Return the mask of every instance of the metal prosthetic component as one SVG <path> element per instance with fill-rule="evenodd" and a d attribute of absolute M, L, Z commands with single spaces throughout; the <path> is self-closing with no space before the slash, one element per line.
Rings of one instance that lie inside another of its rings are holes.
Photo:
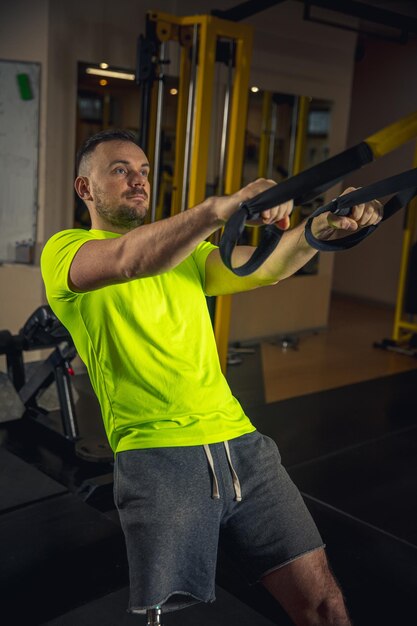
<path fill-rule="evenodd" d="M 149 609 L 147 612 L 147 626 L 160 626 L 162 625 L 161 616 L 162 612 L 160 608 L 156 607 L 157 608 Z"/>

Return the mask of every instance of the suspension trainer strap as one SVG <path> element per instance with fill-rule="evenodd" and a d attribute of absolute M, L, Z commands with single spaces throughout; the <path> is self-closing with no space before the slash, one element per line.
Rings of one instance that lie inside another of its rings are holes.
<path fill-rule="evenodd" d="M 372 225 L 361 229 L 350 235 L 333 240 L 320 240 L 314 237 L 311 228 L 313 219 L 325 212 L 330 211 L 336 215 L 347 216 L 353 206 L 370 201 L 377 198 L 395 194 L 384 206 L 384 214 L 381 222 L 385 221 L 403 207 L 407 205 L 413 197 L 417 195 L 417 168 L 413 169 L 391 177 L 341 196 L 314 211 L 308 220 L 305 227 L 305 237 L 310 246 L 321 251 L 337 251 L 352 248 L 376 230 L 377 225 Z"/>
<path fill-rule="evenodd" d="M 262 212 L 294 198 L 295 205 L 301 205 L 313 199 L 328 189 L 347 175 L 373 160 L 373 154 L 371 149 L 365 142 L 361 143 L 270 188 L 248 201 L 241 204 L 238 210 L 228 221 L 225 226 L 223 235 L 219 245 L 221 257 L 225 265 L 236 274 L 242 276 L 248 275 L 257 269 L 274 250 L 282 236 L 283 232 L 273 225 L 265 226 L 260 243 L 249 260 L 240 267 L 233 268 L 231 259 L 233 251 L 243 231 L 247 221 L 258 218 Z"/>

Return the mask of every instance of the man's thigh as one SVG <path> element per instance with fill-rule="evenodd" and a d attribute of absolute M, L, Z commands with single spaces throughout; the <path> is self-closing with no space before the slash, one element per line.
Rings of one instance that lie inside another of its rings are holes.
<path fill-rule="evenodd" d="M 251 583 L 257 582 L 269 572 L 301 556 L 323 547 L 323 541 L 299 491 L 282 465 L 278 448 L 273 440 L 257 432 L 229 442 L 232 460 L 240 480 L 242 492 L 242 501 L 234 503 L 223 519 L 221 534 L 222 546 L 240 566 Z"/>

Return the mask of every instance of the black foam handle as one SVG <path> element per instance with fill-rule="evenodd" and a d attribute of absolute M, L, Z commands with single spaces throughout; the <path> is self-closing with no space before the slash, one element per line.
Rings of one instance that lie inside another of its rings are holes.
<path fill-rule="evenodd" d="M 303 204 L 331 187 L 349 173 L 372 161 L 373 157 L 372 152 L 367 143 L 363 142 L 298 174 L 259 194 L 250 200 L 241 204 L 251 218 L 257 218 L 261 212 L 292 199 L 295 205 Z"/>

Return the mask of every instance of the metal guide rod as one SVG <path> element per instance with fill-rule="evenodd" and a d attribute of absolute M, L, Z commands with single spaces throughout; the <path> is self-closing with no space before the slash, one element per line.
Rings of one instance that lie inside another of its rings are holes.
<path fill-rule="evenodd" d="M 241 187 L 247 109 L 249 89 L 250 61 L 252 46 L 252 31 L 248 30 L 236 39 L 236 56 L 232 96 L 230 112 L 229 137 L 226 165 L 225 186 L 225 193 L 232 193 Z M 231 317 L 232 297 L 228 296 L 220 296 L 216 298 L 216 303 L 214 324 L 215 334 L 219 357 L 223 372 L 226 372 L 230 321 Z"/>
<path fill-rule="evenodd" d="M 269 150 L 269 139 L 271 119 L 272 92 L 268 91 L 264 91 L 262 99 L 262 116 L 259 154 L 258 165 L 258 177 L 265 177 L 267 170 L 267 165 Z"/>
<path fill-rule="evenodd" d="M 294 99 L 294 104 L 292 113 L 291 130 L 290 145 L 289 149 L 288 168 L 289 171 L 288 176 L 290 177 L 294 175 L 295 151 L 297 128 L 298 112 L 299 108 L 300 96 L 299 96 Z"/>
<path fill-rule="evenodd" d="M 154 169 L 152 195 L 151 222 L 154 222 L 156 217 L 156 211 L 158 200 L 158 192 L 160 168 L 161 146 L 162 113 L 163 105 L 163 79 L 164 75 L 163 70 L 163 64 L 165 60 L 165 50 L 166 44 L 162 41 L 160 48 L 160 70 L 158 78 L 157 105 L 155 139 Z"/>
<path fill-rule="evenodd" d="M 275 134 L 276 126 L 273 122 L 273 115 L 276 115 L 276 105 L 272 101 L 272 92 L 265 91 L 263 95 L 262 108 L 262 120 L 259 155 L 258 168 L 258 177 L 263 178 L 272 178 L 272 164 L 275 146 Z M 255 247 L 259 245 L 261 234 L 261 227 L 258 226 L 247 229 L 248 243 Z"/>
<path fill-rule="evenodd" d="M 191 62 L 190 78 L 187 110 L 186 133 L 185 143 L 184 162 L 183 180 L 181 202 L 181 212 L 185 211 L 187 207 L 188 193 L 188 183 L 190 167 L 192 135 L 194 116 L 196 81 L 197 55 L 198 31 L 198 25 L 194 23 L 193 30 L 192 55 Z"/>
<path fill-rule="evenodd" d="M 298 100 L 299 100 L 297 120 L 297 125 L 295 145 L 295 149 L 292 174 L 295 175 L 301 172 L 304 168 L 304 158 L 307 128 L 309 106 L 309 102 L 307 96 L 300 96 Z"/>
<path fill-rule="evenodd" d="M 174 172 L 172 184 L 172 188 L 171 207 L 170 212 L 171 216 L 180 212 L 181 206 L 183 179 L 184 160 L 185 144 L 185 133 L 187 113 L 188 90 L 190 77 L 190 69 L 189 48 L 182 46 L 180 53 L 180 61 L 179 84 L 177 114 L 176 122 Z"/>
<path fill-rule="evenodd" d="M 415 197 L 410 203 L 407 209 L 403 238 L 402 250 L 395 312 L 392 336 L 395 341 L 400 342 L 408 331 L 407 339 L 409 339 L 412 333 L 417 333 L 417 323 L 404 320 L 405 296 L 409 271 L 410 255 L 415 235 L 417 220 L 417 200 Z M 413 162 L 413 166 L 417 168 L 417 145 L 416 143 Z"/>
<path fill-rule="evenodd" d="M 230 50 L 227 68 L 227 78 L 225 95 L 223 112 L 222 133 L 221 137 L 220 156 L 219 172 L 218 195 L 224 195 L 224 179 L 227 144 L 228 129 L 230 113 L 230 103 L 232 86 L 233 72 L 233 42 L 229 41 L 229 50 Z"/>
<path fill-rule="evenodd" d="M 58 365 L 56 369 L 55 375 L 59 398 L 64 430 L 64 437 L 71 441 L 76 441 L 79 437 L 79 433 L 75 410 L 75 408 L 71 385 L 66 365 Z"/>
<path fill-rule="evenodd" d="M 272 179 L 273 177 L 273 167 L 275 147 L 275 143 L 277 123 L 277 106 L 276 102 L 272 102 L 271 111 L 271 119 L 270 126 L 268 154 L 267 170 L 266 172 L 267 178 Z"/>

